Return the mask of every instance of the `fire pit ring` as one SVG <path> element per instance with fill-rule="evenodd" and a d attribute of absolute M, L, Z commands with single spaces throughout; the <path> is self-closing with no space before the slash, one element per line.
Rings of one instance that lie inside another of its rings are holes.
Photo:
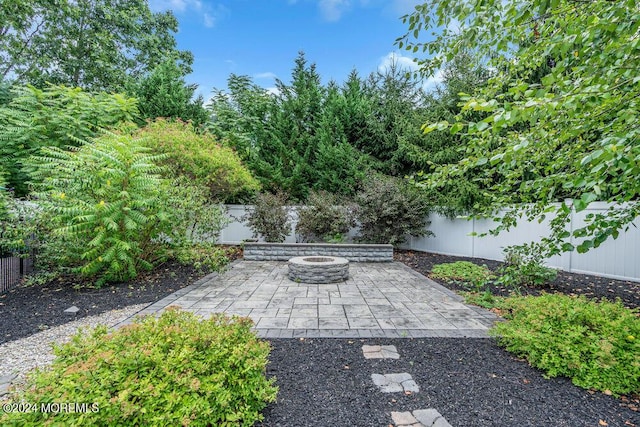
<path fill-rule="evenodd" d="M 346 258 L 327 256 L 303 256 L 289 259 L 288 263 L 289 271 L 288 276 L 290 280 L 300 283 L 308 283 L 312 284 L 331 283 L 347 280 L 349 276 L 349 262 Z"/>

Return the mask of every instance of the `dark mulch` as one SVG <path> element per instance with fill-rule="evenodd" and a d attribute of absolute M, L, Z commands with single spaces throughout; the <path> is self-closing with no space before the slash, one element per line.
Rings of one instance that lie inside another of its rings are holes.
<path fill-rule="evenodd" d="M 262 426 L 391 426 L 391 412 L 433 408 L 440 412 L 452 426 L 543 426 L 592 427 L 608 425 L 617 427 L 640 425 L 640 414 L 628 406 L 637 407 L 637 401 L 619 399 L 599 393 L 592 393 L 574 386 L 565 378 L 544 379 L 539 371 L 516 359 L 495 345 L 492 339 L 378 339 L 356 340 L 337 339 L 271 340 L 272 351 L 267 371 L 269 376 L 275 376 L 280 388 L 276 404 L 268 405 Z M 420 392 L 409 395 L 381 393 L 372 383 L 371 374 L 401 373 L 408 372 L 420 387 Z M 401 357 L 397 360 L 364 359 L 361 348 L 363 344 L 396 345 Z"/>
<path fill-rule="evenodd" d="M 541 287 L 520 287 L 519 292 L 523 295 L 538 295 L 542 292 L 557 292 L 572 295 L 583 295 L 589 298 L 598 299 L 605 298 L 612 301 L 619 297 L 625 306 L 632 308 L 640 307 L 640 282 L 633 282 L 589 275 L 570 273 L 559 271 L 556 279 L 552 282 Z M 459 261 L 470 261 L 480 265 L 485 265 L 495 273 L 502 264 L 498 261 L 477 258 L 457 257 L 439 254 L 405 250 L 399 250 L 394 253 L 395 260 L 403 263 L 424 275 L 428 277 L 434 265 Z M 487 288 L 495 295 L 508 296 L 513 290 L 491 282 Z M 455 291 L 468 291 L 469 289 L 460 284 L 435 280 L 444 286 Z"/>
<path fill-rule="evenodd" d="M 0 344 L 25 337 L 41 331 L 82 317 L 91 316 L 137 304 L 149 304 L 157 301 L 174 292 L 191 284 L 210 272 L 200 271 L 190 266 L 185 266 L 173 261 L 169 261 L 148 272 L 144 273 L 132 281 L 125 283 L 110 284 L 98 289 L 94 288 L 78 287 L 84 284 L 76 278 L 66 277 L 41 285 L 26 286 L 22 285 L 0 295 Z M 228 257 L 232 260 L 242 256 L 242 252 L 232 248 L 228 252 Z M 69 315 L 63 311 L 73 306 L 80 308 L 76 315 Z"/>
<path fill-rule="evenodd" d="M 168 262 L 128 283 L 112 284 L 99 289 L 84 288 L 76 289 L 77 282 L 70 278 L 64 278 L 39 286 L 19 286 L 0 296 L 0 343 L 25 337 L 44 329 L 60 325 L 72 320 L 138 304 L 152 303 L 198 280 L 203 274 L 190 267 L 182 266 L 174 262 Z M 76 315 L 69 315 L 63 311 L 73 305 L 80 309 Z"/>

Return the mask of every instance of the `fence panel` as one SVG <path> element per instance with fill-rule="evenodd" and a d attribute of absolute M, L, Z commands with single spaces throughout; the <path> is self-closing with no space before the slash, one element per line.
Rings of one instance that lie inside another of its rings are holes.
<path fill-rule="evenodd" d="M 23 276 L 32 272 L 33 270 L 33 257 L 26 258 L 14 257 L 6 257 L 4 258 L 0 258 L 0 294 L 4 293 L 17 285 Z"/>
<path fill-rule="evenodd" d="M 462 218 L 450 219 L 433 213 L 428 219 L 431 223 L 429 229 L 435 233 L 434 237 L 410 238 L 404 248 L 452 255 L 502 260 L 504 248 L 511 245 L 538 240 L 549 233 L 548 222 L 551 217 L 541 223 L 522 220 L 511 231 L 501 233 L 497 236 L 476 237 L 470 234 L 486 232 L 495 226 L 492 220 L 469 220 Z M 570 272 L 582 273 L 640 282 L 640 230 L 632 225 L 626 232 L 622 231 L 618 239 L 610 239 L 597 248 L 583 254 L 575 252 L 565 253 L 547 260 L 547 265 Z M 222 232 L 218 240 L 219 243 L 237 244 L 252 237 L 251 231 L 241 219 L 248 207 L 240 205 L 229 205 L 228 208 L 232 221 Z M 574 229 L 583 226 L 585 217 L 590 213 L 604 213 L 611 205 L 600 202 L 594 202 L 585 211 L 573 213 L 570 227 Z M 285 242 L 295 242 L 295 237 L 292 232 L 287 238 Z M 356 230 L 352 230 L 348 235 L 353 236 Z"/>
<path fill-rule="evenodd" d="M 550 214 L 544 222 L 520 220 L 516 226 L 508 232 L 503 232 L 496 236 L 489 235 L 484 237 L 472 236 L 470 232 L 483 233 L 493 228 L 497 225 L 490 219 L 474 220 L 459 218 L 451 220 L 436 214 L 432 214 L 430 229 L 435 233 L 435 237 L 427 238 L 410 238 L 405 247 L 409 249 L 440 253 L 449 255 L 473 257 L 497 260 L 503 260 L 503 249 L 508 246 L 537 240 L 549 234 Z M 567 252 L 546 260 L 548 266 L 570 272 L 599 275 L 600 276 L 640 282 L 640 230 L 632 225 L 626 232 L 621 231 L 618 239 L 609 239 L 599 247 L 582 254 L 575 252 Z M 578 213 L 573 213 L 569 228 L 574 229 L 584 226 L 584 218 L 591 213 L 605 213 L 611 205 L 600 202 L 594 202 L 587 209 Z"/>

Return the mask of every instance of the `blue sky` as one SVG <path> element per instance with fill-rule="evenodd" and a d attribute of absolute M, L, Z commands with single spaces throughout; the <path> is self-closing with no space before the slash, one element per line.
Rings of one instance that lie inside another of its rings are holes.
<path fill-rule="evenodd" d="M 150 0 L 151 10 L 172 10 L 179 22 L 180 28 L 176 36 L 178 48 L 192 51 L 195 57 L 192 74 L 187 77 L 188 82 L 199 84 L 199 92 L 209 99 L 213 88 L 224 89 L 230 73 L 250 76 L 258 84 L 268 89 L 275 87 L 275 77 L 288 83 L 297 53 L 304 50 L 308 62 L 315 63 L 324 83 L 332 79 L 342 83 L 354 67 L 364 77 L 387 64 L 393 58 L 406 67 L 412 67 L 411 55 L 394 47 L 394 40 L 405 33 L 407 26 L 401 22 L 400 17 L 412 11 L 418 0 Z"/>

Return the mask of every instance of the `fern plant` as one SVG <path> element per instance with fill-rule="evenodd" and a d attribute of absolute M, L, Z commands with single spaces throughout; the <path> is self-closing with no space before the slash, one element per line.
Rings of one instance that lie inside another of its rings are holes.
<path fill-rule="evenodd" d="M 167 181 L 160 176 L 161 169 L 157 164 L 164 156 L 154 154 L 139 141 L 127 136 L 106 133 L 101 137 L 68 151 L 55 147 L 42 148 L 42 155 L 34 157 L 31 162 L 33 176 L 41 183 L 37 193 L 46 215 L 49 215 L 53 233 L 48 249 L 62 255 L 63 262 L 84 276 L 97 278 L 97 286 L 109 281 L 123 281 L 135 277 L 139 269 L 152 267 L 152 263 L 164 255 L 155 238 L 167 231 L 170 217 L 162 197 Z"/>
<path fill-rule="evenodd" d="M 16 195 L 20 197 L 28 194 L 29 190 L 26 184 L 32 179 L 24 168 L 24 164 L 31 155 L 38 154 L 41 147 L 52 146 L 61 148 L 78 145 L 78 141 L 86 140 L 95 136 L 100 129 L 115 127 L 122 123 L 131 121 L 138 113 L 136 100 L 120 94 L 90 93 L 78 88 L 51 85 L 41 89 L 30 86 L 16 86 L 11 90 L 10 99 L 0 106 L 0 166 L 7 174 L 5 178 L 10 187 L 14 188 Z"/>

